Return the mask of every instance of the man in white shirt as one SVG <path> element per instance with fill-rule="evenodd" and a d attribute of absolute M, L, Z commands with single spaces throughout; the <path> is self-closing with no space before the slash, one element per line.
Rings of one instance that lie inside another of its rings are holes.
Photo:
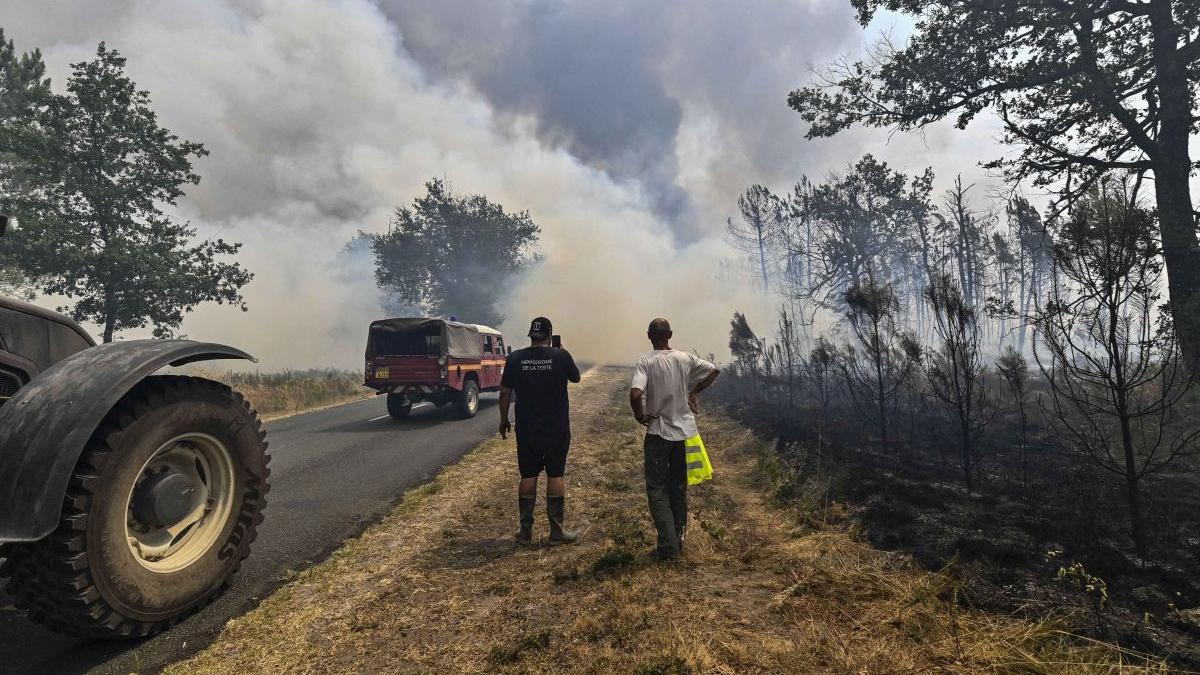
<path fill-rule="evenodd" d="M 697 395 L 713 383 L 720 373 L 716 366 L 687 352 L 674 350 L 668 345 L 673 333 L 667 320 L 658 318 L 651 322 L 647 334 L 654 349 L 639 359 L 631 386 L 630 403 L 636 420 L 647 427 L 644 448 L 646 489 L 651 515 L 658 532 L 656 555 L 661 559 L 670 559 L 679 555 L 687 522 L 686 491 L 687 487 L 686 440 L 698 434 L 696 423 Z"/>

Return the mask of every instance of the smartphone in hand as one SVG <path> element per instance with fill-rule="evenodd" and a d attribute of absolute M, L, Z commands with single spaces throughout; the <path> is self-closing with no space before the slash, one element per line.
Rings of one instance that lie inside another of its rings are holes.
<path fill-rule="evenodd" d="M 552 346 L 555 348 L 561 348 L 562 344 L 561 335 L 552 335 Z"/>

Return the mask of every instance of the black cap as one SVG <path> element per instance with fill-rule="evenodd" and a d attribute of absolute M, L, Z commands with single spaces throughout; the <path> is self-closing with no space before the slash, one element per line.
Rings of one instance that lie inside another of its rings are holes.
<path fill-rule="evenodd" d="M 543 340 L 549 338 L 553 332 L 553 327 L 551 321 L 545 317 L 538 317 L 532 320 L 528 336 L 533 339 L 538 340 Z"/>

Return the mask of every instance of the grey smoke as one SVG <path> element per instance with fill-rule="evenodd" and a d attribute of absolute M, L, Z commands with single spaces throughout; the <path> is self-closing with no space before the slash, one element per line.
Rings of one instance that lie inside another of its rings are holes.
<path fill-rule="evenodd" d="M 783 105 L 787 91 L 805 79 L 807 65 L 860 45 L 846 0 L 799 2 L 512 2 L 323 0 L 122 0 L 89 3 L 0 0 L 0 23 L 22 50 L 40 46 L 60 91 L 72 62 L 89 59 L 102 39 L 128 57 L 131 77 L 150 93 L 162 123 L 183 138 L 203 141 L 212 154 L 196 164 L 204 180 L 181 200 L 176 214 L 201 232 L 245 243 L 239 260 L 257 275 L 246 291 L 250 312 L 204 304 L 186 319 L 182 330 L 192 337 L 238 345 L 262 357 L 264 370 L 332 365 L 359 368 L 366 324 L 385 312 L 372 277 L 369 253 L 343 249 L 358 231 L 383 232 L 395 206 L 412 201 L 430 176 L 447 177 L 458 192 L 484 194 L 511 209 L 528 209 L 541 227 L 543 263 L 496 294 L 507 332 L 520 336 L 530 316 L 551 315 L 581 359 L 625 362 L 644 348 L 645 321 L 659 314 L 671 318 L 682 348 L 723 355 L 732 310 L 748 312 L 755 327 L 769 325 L 776 301 L 729 275 L 735 254 L 724 242 L 723 226 L 744 187 L 757 182 L 784 190 L 803 173 L 819 177 L 870 150 L 913 171 L 932 163 L 943 177 L 997 151 L 987 134 L 898 138 L 880 151 L 887 135 L 863 132 L 817 143 L 804 143 L 798 117 Z"/>
<path fill-rule="evenodd" d="M 564 147 L 576 157 L 622 181 L 633 182 L 646 192 L 656 210 L 685 241 L 710 233 L 722 222 L 681 185 L 678 143 L 686 108 L 715 119 L 723 147 L 721 164 L 750 172 L 760 180 L 783 177 L 795 167 L 803 128 L 783 102 L 788 90 L 805 77 L 808 65 L 827 59 L 856 35 L 848 2 L 691 1 L 662 3 L 627 0 L 496 2 L 404 0 L 378 0 L 385 13 L 401 27 L 406 48 L 435 78 L 466 80 L 500 111 L 515 119 L 531 119 L 544 142 Z M 732 184 L 720 190 L 722 198 L 737 194 Z"/>

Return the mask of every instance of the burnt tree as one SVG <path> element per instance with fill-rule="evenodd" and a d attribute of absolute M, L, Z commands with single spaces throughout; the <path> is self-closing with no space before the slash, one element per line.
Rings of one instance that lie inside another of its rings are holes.
<path fill-rule="evenodd" d="M 978 464 L 980 435 L 992 416 L 992 401 L 983 380 L 986 369 L 982 356 L 982 338 L 977 312 L 970 304 L 958 283 L 948 274 L 940 274 L 925 291 L 925 296 L 933 311 L 936 346 L 926 359 L 926 374 L 933 397 L 949 415 L 957 433 L 959 462 L 966 488 L 973 490 Z"/>
<path fill-rule="evenodd" d="M 960 129 L 986 108 L 995 112 L 1003 122 L 1005 140 L 1021 149 L 1018 155 L 989 164 L 1004 170 L 1013 182 L 1027 180 L 1039 187 L 1054 187 L 1061 196 L 1060 209 L 1082 196 L 1109 170 L 1153 171 L 1160 237 L 1176 329 L 1189 362 L 1200 356 L 1200 245 L 1189 181 L 1195 168 L 1188 145 L 1198 126 L 1196 83 L 1200 76 L 1200 4 L 1192 0 L 1103 1 L 1091 0 L 997 0 L 976 3 L 957 0 L 850 0 L 864 28 L 880 10 L 903 12 L 915 19 L 915 34 L 901 47 L 882 40 L 863 61 L 831 63 L 817 85 L 791 92 L 788 103 L 810 123 L 809 138 L 827 137 L 856 124 L 911 130 L 951 117 Z"/>
<path fill-rule="evenodd" d="M 1162 264 L 1152 213 L 1136 205 L 1136 186 L 1105 182 L 1077 204 L 1061 231 L 1054 253 L 1054 264 L 1061 278 L 1056 278 L 1048 300 L 1035 317 L 1036 335 L 1033 354 L 1050 387 L 1050 416 L 1070 446 L 1092 458 L 1100 467 L 1120 477 L 1125 483 L 1131 535 L 1139 552 L 1145 552 L 1148 540 L 1140 487 L 1142 479 L 1182 456 L 1195 453 L 1198 427 L 1187 395 L 1192 381 L 1181 355 L 1169 314 L 1159 311 Z"/>
<path fill-rule="evenodd" d="M 884 452 L 891 449 L 892 415 L 896 402 L 918 361 L 920 351 L 913 339 L 897 330 L 896 320 L 899 304 L 895 291 L 890 285 L 864 280 L 850 287 L 844 294 L 845 317 L 861 351 L 861 357 L 853 347 L 848 347 L 839 363 L 846 381 L 851 400 L 860 413 L 873 421 L 879 433 Z"/>
<path fill-rule="evenodd" d="M 742 251 L 757 257 L 764 291 L 770 289 L 770 270 L 774 261 L 774 254 L 779 235 L 780 224 L 783 216 L 783 205 L 781 200 L 761 185 L 752 185 L 738 200 L 738 205 L 741 216 L 741 221 L 727 220 L 727 229 L 732 243 Z"/>

